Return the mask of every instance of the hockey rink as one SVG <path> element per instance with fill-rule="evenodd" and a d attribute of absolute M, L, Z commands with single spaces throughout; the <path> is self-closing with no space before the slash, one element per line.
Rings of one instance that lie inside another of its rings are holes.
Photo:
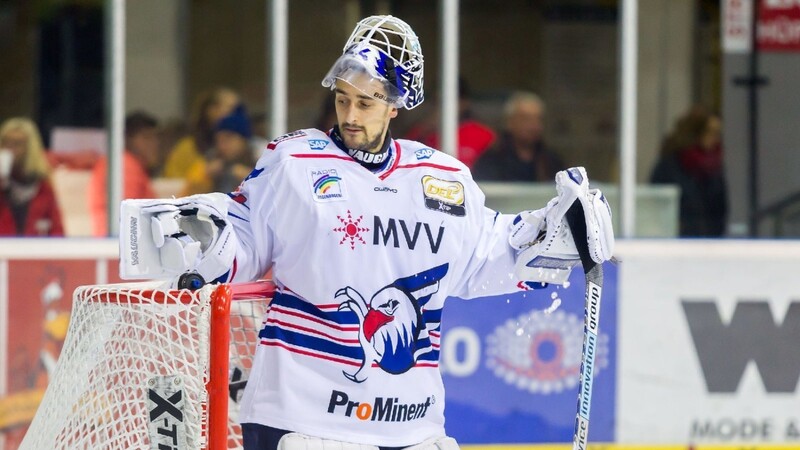
<path fill-rule="evenodd" d="M 800 314 L 793 274 L 800 243 L 781 241 L 667 241 L 654 239 L 618 242 L 619 263 L 606 265 L 591 407 L 590 448 L 605 449 L 693 449 L 790 449 L 800 437 L 797 346 Z M 491 450 L 504 448 L 569 449 L 575 420 L 582 332 L 583 276 L 576 270 L 567 286 L 468 301 L 452 298 L 444 318 L 440 362 L 447 393 L 446 428 L 464 447 Z M 0 355 L 0 386 L 6 394 L 0 404 L 1 427 L 6 448 L 13 448 L 36 409 L 47 382 L 49 364 L 57 355 L 71 305 L 71 292 L 79 285 L 117 282 L 116 240 L 57 242 L 17 240 L 0 249 Z M 32 381 L 36 387 L 19 389 Z"/>

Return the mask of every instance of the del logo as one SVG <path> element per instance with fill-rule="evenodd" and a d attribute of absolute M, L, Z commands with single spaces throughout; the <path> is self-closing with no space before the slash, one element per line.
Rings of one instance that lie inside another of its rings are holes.
<path fill-rule="evenodd" d="M 432 350 L 428 339 L 418 342 L 421 330 L 427 329 L 423 316 L 423 309 L 433 294 L 438 292 L 440 280 L 446 275 L 449 265 L 444 264 L 411 276 L 401 278 L 381 288 L 367 300 L 357 290 L 350 286 L 343 287 L 334 294 L 339 304 L 339 311 L 349 310 L 356 314 L 359 323 L 358 340 L 363 352 L 363 359 L 359 368 L 353 372 L 343 371 L 344 376 L 354 382 L 361 383 L 367 379 L 370 371 L 379 368 L 391 374 L 400 374 L 412 369 L 420 358 L 427 358 Z M 329 410 L 337 404 L 332 396 Z"/>
<path fill-rule="evenodd" d="M 462 217 L 466 215 L 465 204 L 465 197 L 463 184 L 455 181 L 449 181 L 436 178 L 429 175 L 422 177 L 422 182 L 425 206 L 429 209 L 446 213 L 452 215 Z"/>
<path fill-rule="evenodd" d="M 429 159 L 433 154 L 434 150 L 430 148 L 421 148 L 423 149 L 416 150 L 415 153 L 416 159 L 419 160 Z"/>
<path fill-rule="evenodd" d="M 327 145 L 329 141 L 322 139 L 310 139 L 309 141 L 308 139 L 309 147 L 313 150 L 320 150 L 324 149 Z"/>
<path fill-rule="evenodd" d="M 345 199 L 343 181 L 338 175 L 336 169 L 309 169 L 309 179 L 311 186 L 314 199 L 319 202 L 340 201 Z"/>
<path fill-rule="evenodd" d="M 487 367 L 499 378 L 508 384 L 522 390 L 537 394 L 557 394 L 569 389 L 574 389 L 579 383 L 583 334 L 582 320 L 576 315 L 559 311 L 549 314 L 539 310 L 532 310 L 497 327 L 487 338 Z M 594 359 L 594 376 L 607 367 L 609 362 L 609 351 L 608 336 L 601 333 L 593 340 L 591 355 Z"/>

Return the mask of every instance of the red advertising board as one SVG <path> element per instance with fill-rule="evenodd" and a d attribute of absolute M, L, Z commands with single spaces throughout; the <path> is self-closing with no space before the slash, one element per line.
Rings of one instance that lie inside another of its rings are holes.
<path fill-rule="evenodd" d="M 119 282 L 117 260 L 81 259 L 7 259 L 7 285 L 0 286 L 5 292 L 8 327 L 0 332 L 5 334 L 7 349 L 7 361 L 0 361 L 0 367 L 7 382 L 5 392 L 0 395 L 0 449 L 13 450 L 18 447 L 42 397 L 48 382 L 48 375 L 57 360 L 66 335 L 72 303 L 72 293 L 78 286 L 106 282 Z M 107 274 L 98 280 L 98 262 L 106 266 L 101 270 Z"/>
<path fill-rule="evenodd" d="M 800 51 L 800 0 L 760 0 L 759 7 L 758 46 L 761 51 Z"/>

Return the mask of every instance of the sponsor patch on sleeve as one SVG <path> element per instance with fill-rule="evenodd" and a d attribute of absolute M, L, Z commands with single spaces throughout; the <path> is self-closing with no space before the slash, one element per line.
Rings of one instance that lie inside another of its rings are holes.
<path fill-rule="evenodd" d="M 464 186 L 461 182 L 444 180 L 428 175 L 422 177 L 422 182 L 425 206 L 429 209 L 446 213 L 455 216 L 462 217 L 466 215 Z"/>
<path fill-rule="evenodd" d="M 322 169 L 310 168 L 308 171 L 310 184 L 314 201 L 321 202 L 341 201 L 345 200 L 345 192 L 344 181 L 338 174 L 337 169 Z"/>
<path fill-rule="evenodd" d="M 324 139 L 309 139 L 308 141 L 310 149 L 313 150 L 322 150 L 328 145 L 329 141 Z"/>
<path fill-rule="evenodd" d="M 304 131 L 298 130 L 280 136 L 271 141 L 267 146 L 267 150 L 272 150 L 279 144 L 284 141 L 295 138 L 296 138 L 308 135 Z"/>
<path fill-rule="evenodd" d="M 415 151 L 415 156 L 417 160 L 423 160 L 428 159 L 433 155 L 434 151 L 433 149 L 429 148 L 423 148 Z"/>

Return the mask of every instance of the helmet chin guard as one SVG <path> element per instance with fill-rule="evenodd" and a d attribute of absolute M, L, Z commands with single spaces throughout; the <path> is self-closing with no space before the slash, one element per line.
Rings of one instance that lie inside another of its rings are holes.
<path fill-rule="evenodd" d="M 334 89 L 336 79 L 349 83 L 369 96 L 398 108 L 412 109 L 424 101 L 423 82 L 423 57 L 419 41 L 415 33 L 407 23 L 395 17 L 388 16 L 372 16 L 364 19 L 359 22 L 345 45 L 342 56 L 336 61 L 323 79 L 322 86 Z"/>

